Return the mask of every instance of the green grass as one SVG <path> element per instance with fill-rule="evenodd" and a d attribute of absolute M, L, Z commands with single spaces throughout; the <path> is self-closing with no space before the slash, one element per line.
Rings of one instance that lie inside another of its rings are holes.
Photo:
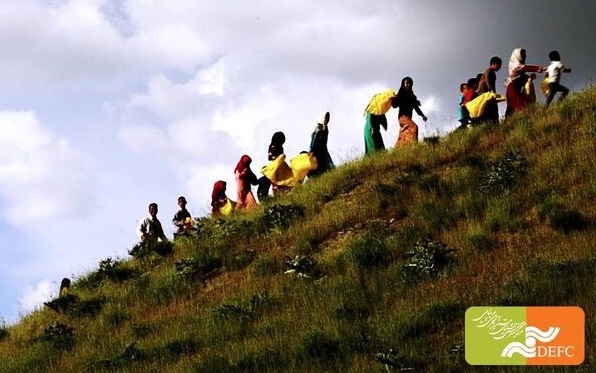
<path fill-rule="evenodd" d="M 483 305 L 579 305 L 585 310 L 588 328 L 586 362 L 568 371 L 590 372 L 596 370 L 596 358 L 591 347 L 596 339 L 588 327 L 596 322 L 594 242 L 596 237 L 596 89 L 589 88 L 546 110 L 536 106 L 495 126 L 481 126 L 447 135 L 435 143 L 424 142 L 406 149 L 394 149 L 350 162 L 250 211 L 223 219 L 201 219 L 198 237 L 176 240 L 173 252 L 158 249 L 130 258 L 106 258 L 95 270 L 74 281 L 68 299 L 48 300 L 49 306 L 26 315 L 13 327 L 0 322 L 0 373 L 31 372 L 376 372 L 409 368 L 422 372 L 526 372 L 524 367 L 469 367 L 464 360 L 464 314 L 467 307 Z M 549 367 L 534 367 L 537 372 L 560 371 Z"/>

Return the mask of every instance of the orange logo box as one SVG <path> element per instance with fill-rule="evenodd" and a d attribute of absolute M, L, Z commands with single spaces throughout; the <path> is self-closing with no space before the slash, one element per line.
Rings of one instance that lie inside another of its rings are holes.
<path fill-rule="evenodd" d="M 579 365 L 584 361 L 585 341 L 584 333 L 585 327 L 585 315 L 582 309 L 578 307 L 527 307 L 526 311 L 527 319 L 527 324 L 534 326 L 542 330 L 546 330 L 554 326 L 560 329 L 555 339 L 549 342 L 542 342 L 538 339 L 535 339 L 536 352 L 534 357 L 527 359 L 526 365 Z"/>

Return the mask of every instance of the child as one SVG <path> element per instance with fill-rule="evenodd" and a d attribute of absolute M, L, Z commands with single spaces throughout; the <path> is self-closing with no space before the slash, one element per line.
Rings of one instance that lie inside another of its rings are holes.
<path fill-rule="evenodd" d="M 461 126 L 465 127 L 466 123 L 467 123 L 465 111 L 465 107 L 463 106 L 465 95 L 464 97 L 464 93 L 467 89 L 468 88 L 467 83 L 461 83 L 460 86 L 460 93 L 461 93 L 459 101 L 459 117 L 458 121 L 460 122 Z"/>
<path fill-rule="evenodd" d="M 192 220 L 190 213 L 186 208 L 187 202 L 184 196 L 179 196 L 177 202 L 180 209 L 174 216 L 172 220 L 173 225 L 176 227 L 176 231 L 174 233 L 174 237 L 177 237 L 179 235 L 187 234 L 193 228 L 191 223 L 188 222 Z"/>
<path fill-rule="evenodd" d="M 547 67 L 548 83 L 549 93 L 546 102 L 547 109 L 558 91 L 562 93 L 560 99 L 564 99 L 569 92 L 569 89 L 559 83 L 562 72 L 571 72 L 571 69 L 564 67 L 560 60 L 561 60 L 559 52 L 554 50 L 549 53 L 549 57 L 551 61 L 550 65 Z"/>
<path fill-rule="evenodd" d="M 472 120 L 466 107 L 465 108 L 465 104 L 471 101 L 478 96 L 476 91 L 478 86 L 476 78 L 469 78 L 467 82 L 466 87 L 463 92 L 463 99 L 461 104 L 463 119 L 462 125 L 457 129 L 465 129 L 468 125 L 472 123 Z"/>
<path fill-rule="evenodd" d="M 496 72 L 499 71 L 502 65 L 502 59 L 497 56 L 493 56 L 489 62 L 489 67 L 484 72 L 478 84 L 478 90 L 479 94 L 489 92 L 496 93 Z M 499 116 L 497 101 L 490 101 L 487 105 L 483 114 L 481 120 L 495 123 L 498 122 Z"/>

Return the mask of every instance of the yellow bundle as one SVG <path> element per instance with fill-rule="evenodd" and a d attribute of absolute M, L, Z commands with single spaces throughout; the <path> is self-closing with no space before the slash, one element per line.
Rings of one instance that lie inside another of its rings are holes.
<path fill-rule="evenodd" d="M 533 103 L 536 102 L 536 98 L 534 84 L 533 84 L 535 77 L 536 79 L 536 74 L 531 74 L 528 78 L 524 86 L 524 92 L 527 97 L 528 97 L 529 101 L 529 102 Z"/>
<path fill-rule="evenodd" d="M 302 153 L 291 159 L 290 163 L 290 167 L 293 173 L 293 177 L 297 183 L 301 183 L 306 177 L 309 171 L 318 169 L 318 165 L 317 160 L 312 153 Z"/>
<path fill-rule="evenodd" d="M 498 102 L 505 101 L 505 97 L 500 94 L 496 94 L 492 92 L 487 92 L 481 94 L 472 100 L 466 103 L 465 106 L 467 109 L 471 118 L 476 118 L 481 117 L 484 113 L 486 106 L 491 100 L 495 100 Z"/>
<path fill-rule="evenodd" d="M 542 80 L 540 87 L 541 87 L 541 90 L 544 95 L 547 99 L 550 92 L 548 78 L 548 76 L 544 76 L 546 77 Z"/>
<path fill-rule="evenodd" d="M 219 212 L 223 215 L 228 215 L 232 213 L 235 207 L 236 203 L 228 198 L 227 197 L 226 202 L 223 206 L 219 208 Z"/>
<path fill-rule="evenodd" d="M 365 110 L 368 113 L 375 115 L 381 115 L 386 113 L 391 107 L 392 98 L 397 96 L 397 93 L 393 90 L 390 89 L 379 93 L 373 96 L 370 101 Z"/>
<path fill-rule="evenodd" d="M 293 187 L 297 185 L 297 183 L 294 177 L 292 170 L 285 161 L 286 155 L 282 154 L 261 169 L 261 173 L 269 179 L 273 183 L 280 186 L 284 186 Z"/>

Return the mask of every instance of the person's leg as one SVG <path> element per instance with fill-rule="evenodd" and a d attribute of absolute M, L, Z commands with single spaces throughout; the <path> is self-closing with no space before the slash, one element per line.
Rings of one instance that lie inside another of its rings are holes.
<path fill-rule="evenodd" d="M 564 99 L 568 94 L 569 93 L 569 89 L 568 88 L 564 86 L 559 84 L 559 91 L 562 93 L 560 97 L 560 100 Z"/>
<path fill-rule="evenodd" d="M 549 89 L 549 93 L 546 102 L 546 107 L 548 108 L 554 97 L 558 91 L 558 87 L 559 87 L 558 83 L 554 82 L 552 83 L 548 83 Z"/>

